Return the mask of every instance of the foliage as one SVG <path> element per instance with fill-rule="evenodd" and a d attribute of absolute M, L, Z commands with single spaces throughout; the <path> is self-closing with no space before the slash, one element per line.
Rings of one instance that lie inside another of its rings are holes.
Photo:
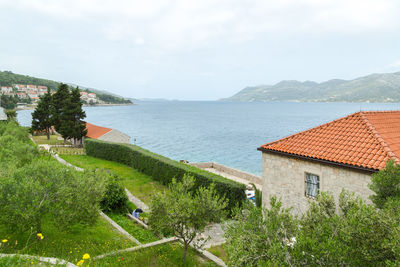
<path fill-rule="evenodd" d="M 212 183 L 208 188 L 201 187 L 194 193 L 194 178 L 189 176 L 185 175 L 180 183 L 173 179 L 168 191 L 154 195 L 150 204 L 151 211 L 149 217 L 149 223 L 153 229 L 157 232 L 164 234 L 174 233 L 177 237 L 181 239 L 184 245 L 184 249 L 183 262 L 185 262 L 187 250 L 189 246 L 199 234 L 203 232 L 206 226 L 211 222 L 219 222 L 224 216 L 223 210 L 226 205 L 226 201 L 218 196 Z"/>
<path fill-rule="evenodd" d="M 74 170 L 47 160 L 41 159 L 35 161 L 16 170 L 7 177 L 0 180 L 0 205 L 2 208 L 2 214 L 0 221 L 5 224 L 8 224 L 11 229 L 19 231 L 24 231 L 32 227 L 40 234 L 43 215 L 51 214 L 51 218 L 63 229 L 67 229 L 72 225 L 76 223 L 93 224 L 97 219 L 99 204 L 104 192 L 104 183 L 105 175 L 100 173 L 81 173 Z"/>
<path fill-rule="evenodd" d="M 226 241 L 225 245 L 229 260 L 229 265 L 234 266 L 281 266 L 290 265 L 290 257 L 288 244 L 296 234 L 297 226 L 296 220 L 291 214 L 289 209 L 282 208 L 282 203 L 272 196 L 270 203 L 272 208 L 268 209 L 255 207 L 249 202 L 243 211 L 238 209 L 233 222 L 227 225 L 225 232 Z"/>
<path fill-rule="evenodd" d="M 127 212 L 128 206 L 127 207 L 128 198 L 124 189 L 115 179 L 109 179 L 109 180 L 106 187 L 105 193 L 102 200 L 101 199 L 100 205 L 102 210 L 108 212 L 112 211 L 121 212 Z"/>
<path fill-rule="evenodd" d="M 52 125 L 52 115 L 51 111 L 52 107 L 52 97 L 50 93 L 50 89 L 49 88 L 47 92 L 45 95 L 41 96 L 36 108 L 32 114 L 32 130 L 37 131 L 39 132 L 44 130 L 46 132 L 48 141 L 50 138 L 50 129 Z"/>
<path fill-rule="evenodd" d="M 5 71 L 1 72 L 0 70 L 0 85 L 3 86 L 11 86 L 14 84 L 26 84 L 41 85 L 46 86 L 51 89 L 55 91 L 60 83 L 49 80 L 32 77 L 25 75 L 15 74 L 9 71 Z"/>
<path fill-rule="evenodd" d="M 12 110 L 6 110 L 5 113 L 7 115 L 7 119 L 8 121 L 15 120 L 17 116 L 16 110 L 14 109 L 10 109 Z"/>
<path fill-rule="evenodd" d="M 205 187 L 215 183 L 215 189 L 221 197 L 225 197 L 228 202 L 227 209 L 228 211 L 240 204 L 247 198 L 244 192 L 245 186 L 220 176 L 194 167 L 183 163 L 178 162 L 154 153 L 134 145 L 113 143 L 90 139 L 85 139 L 85 145 L 86 153 L 91 156 L 122 163 L 132 167 L 139 171 L 151 176 L 155 180 L 160 182 L 165 185 L 169 184 L 174 177 L 179 181 L 187 173 L 195 178 L 195 184 L 194 188 Z"/>
<path fill-rule="evenodd" d="M 19 103 L 19 98 L 16 96 L 9 96 L 1 94 L 0 95 L 0 99 L 1 107 L 11 110 L 16 108 L 18 101 Z"/>
<path fill-rule="evenodd" d="M 66 127 L 62 127 L 63 125 L 63 121 L 64 119 L 68 119 L 67 114 L 66 115 L 67 111 L 66 103 L 70 101 L 70 94 L 68 86 L 65 84 L 60 84 L 60 85 L 57 91 L 53 96 L 52 115 L 52 123 L 54 126 L 56 131 L 62 135 L 65 140 L 68 136 L 68 130 Z"/>
<path fill-rule="evenodd" d="M 253 182 L 252 184 L 251 184 L 255 192 L 255 203 L 257 207 L 262 207 L 262 191 L 258 189 L 257 188 Z"/>
<path fill-rule="evenodd" d="M 341 266 L 381 266 L 385 264 L 395 264 L 400 261 L 399 246 L 400 229 L 399 222 L 399 202 L 388 202 L 388 206 L 383 209 L 379 209 L 362 201 L 360 197 L 357 197 L 343 190 L 339 199 L 339 205 L 337 206 L 331 194 L 322 192 L 315 201 L 310 202 L 310 206 L 307 212 L 294 226 L 295 231 L 289 232 L 283 225 L 292 219 L 286 218 L 273 219 L 260 212 L 255 211 L 243 219 L 229 226 L 226 232 L 227 238 L 227 249 L 230 262 L 234 265 L 240 265 L 238 261 L 250 265 L 272 265 L 276 264 L 286 266 L 322 266 L 326 265 Z M 280 225 L 280 228 L 271 227 L 268 231 L 263 229 L 268 228 L 270 224 L 275 225 Z M 260 220 L 261 226 L 257 227 Z M 274 203 L 270 209 L 274 209 Z"/>
<path fill-rule="evenodd" d="M 111 95 L 99 93 L 96 93 L 97 96 L 99 100 L 104 101 L 106 103 L 124 104 L 132 104 L 131 100 L 126 99 L 118 97 Z"/>
<path fill-rule="evenodd" d="M 77 141 L 82 139 L 87 133 L 86 124 L 83 120 L 86 116 L 85 112 L 82 109 L 82 102 L 80 98 L 79 88 L 74 88 L 62 104 L 62 107 L 59 109 L 61 113 L 59 115 L 60 123 L 58 126 L 58 132 L 60 132 L 64 138 L 73 139 L 74 141 L 74 145 L 77 145 Z M 59 99 L 58 98 L 57 93 L 54 96 L 55 99 Z"/>
<path fill-rule="evenodd" d="M 19 127 L 17 123 L 13 121 L 8 122 L 0 124 L 0 166 L 2 169 L 16 167 L 20 167 L 31 162 L 38 153 L 37 149 L 30 141 L 28 135 L 28 131 L 21 127 Z"/>
<path fill-rule="evenodd" d="M 376 206 L 380 208 L 383 208 L 385 204 L 388 199 L 400 199 L 400 164 L 396 164 L 393 160 L 389 160 L 386 164 L 385 168 L 376 173 L 372 175 L 371 184 L 368 185 L 370 189 L 376 193 L 370 197 L 371 199 Z"/>

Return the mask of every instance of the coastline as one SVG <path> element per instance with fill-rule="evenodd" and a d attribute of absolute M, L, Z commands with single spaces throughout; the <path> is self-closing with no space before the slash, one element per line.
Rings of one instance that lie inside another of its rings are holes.
<path fill-rule="evenodd" d="M 108 104 L 102 103 L 104 104 L 100 104 L 92 105 L 84 104 L 83 107 L 90 107 L 107 106 L 125 106 L 138 105 L 134 103 L 128 104 Z M 36 105 L 32 105 L 28 106 L 21 106 L 16 108 L 16 111 L 25 110 L 34 110 L 36 107 Z"/>

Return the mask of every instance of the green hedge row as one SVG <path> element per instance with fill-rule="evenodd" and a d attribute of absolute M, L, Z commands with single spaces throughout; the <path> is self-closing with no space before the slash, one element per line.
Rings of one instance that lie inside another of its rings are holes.
<path fill-rule="evenodd" d="M 195 178 L 196 184 L 196 188 L 202 186 L 207 187 L 213 182 L 217 191 L 221 196 L 225 196 L 228 201 L 228 208 L 229 210 L 238 205 L 241 205 L 246 198 L 244 191 L 246 186 L 230 180 L 218 175 L 205 171 L 189 165 L 175 161 L 157 154 L 151 152 L 135 145 L 114 143 L 91 139 L 85 139 L 85 147 L 87 155 L 121 163 L 132 167 L 150 176 L 165 185 L 169 184 L 174 177 L 178 180 L 182 178 L 186 173 L 191 175 Z"/>

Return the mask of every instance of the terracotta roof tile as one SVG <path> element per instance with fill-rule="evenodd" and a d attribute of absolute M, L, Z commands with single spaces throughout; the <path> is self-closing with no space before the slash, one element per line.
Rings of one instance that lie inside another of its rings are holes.
<path fill-rule="evenodd" d="M 400 164 L 400 111 L 370 111 L 368 112 L 358 112 L 331 122 L 319 126 L 261 146 L 260 150 L 275 151 L 322 160 L 370 169 L 377 170 L 384 168 L 387 160 L 393 159 Z"/>
<path fill-rule="evenodd" d="M 86 136 L 90 138 L 96 139 L 111 131 L 113 129 L 99 126 L 89 123 L 86 122 L 86 126 L 87 132 Z"/>

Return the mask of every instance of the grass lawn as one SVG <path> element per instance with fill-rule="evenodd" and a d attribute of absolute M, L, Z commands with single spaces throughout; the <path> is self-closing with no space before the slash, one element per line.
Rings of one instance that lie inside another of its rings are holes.
<path fill-rule="evenodd" d="M 143 249 L 133 252 L 123 253 L 97 260 L 93 260 L 90 264 L 94 263 L 95 266 L 150 266 L 154 267 L 185 266 L 200 266 L 204 267 L 209 266 L 218 266 L 213 262 L 200 256 L 197 252 L 189 248 L 186 264 L 183 264 L 183 246 L 177 242 L 175 243 L 170 243 Z"/>
<path fill-rule="evenodd" d="M 62 137 L 59 135 L 50 135 L 50 140 L 48 140 L 46 135 L 41 135 L 43 136 L 32 136 L 33 140 L 37 143 L 35 144 L 41 144 L 58 145 L 64 145 L 64 141 L 62 140 L 57 140 L 58 137 Z M 71 143 L 67 141 L 66 144 L 70 145 Z"/>
<path fill-rule="evenodd" d="M 33 235 L 28 239 L 31 233 L 18 234 L 9 232 L 4 226 L 0 225 L 0 240 L 6 239 L 9 240 L 0 247 L 0 253 L 16 253 L 60 258 L 76 264 L 82 257 L 84 253 L 89 253 L 91 257 L 124 248 L 133 247 L 137 245 L 127 239 L 118 232 L 106 221 L 100 217 L 94 226 L 76 226 L 69 231 L 61 231 L 58 226 L 54 225 L 47 220 L 43 220 L 43 240 L 39 240 Z"/>
<path fill-rule="evenodd" d="M 133 195 L 137 197 L 145 203 L 149 204 L 152 195 L 157 192 L 167 189 L 167 187 L 155 181 L 149 176 L 142 173 L 132 168 L 122 164 L 115 162 L 104 160 L 89 156 L 85 155 L 61 155 L 61 157 L 70 163 L 81 168 L 92 169 L 100 168 L 109 170 L 121 178 L 120 183 L 130 191 Z"/>
<path fill-rule="evenodd" d="M 153 242 L 162 239 L 158 237 L 150 230 L 145 229 L 130 219 L 125 214 L 107 213 L 107 215 L 125 230 L 138 240 L 140 242 L 144 244 L 147 243 Z"/>
<path fill-rule="evenodd" d="M 228 262 L 228 257 L 225 248 L 224 244 L 222 244 L 222 245 L 210 247 L 211 248 L 207 249 L 208 251 L 221 259 L 226 263 Z"/>
<path fill-rule="evenodd" d="M 48 263 L 39 261 L 35 259 L 33 259 L 21 258 L 16 256 L 14 257 L 8 257 L 0 258 L 0 266 L 17 266 L 21 267 L 40 266 L 66 266 L 59 264 L 55 265 Z"/>

